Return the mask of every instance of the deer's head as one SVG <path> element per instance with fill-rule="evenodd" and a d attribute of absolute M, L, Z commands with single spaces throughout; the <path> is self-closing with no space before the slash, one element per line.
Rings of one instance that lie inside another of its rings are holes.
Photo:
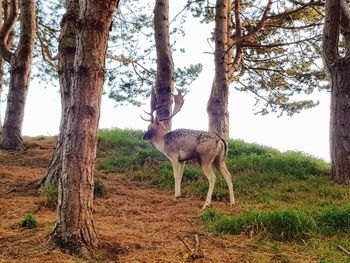
<path fill-rule="evenodd" d="M 147 131 L 144 135 L 143 139 L 147 141 L 152 141 L 156 140 L 159 136 L 163 135 L 169 131 L 165 126 L 163 122 L 169 120 L 175 116 L 181 109 L 184 103 L 184 99 L 181 93 L 180 94 L 179 90 L 177 95 L 173 95 L 175 104 L 173 112 L 170 116 L 166 117 L 167 118 L 158 119 L 158 117 L 154 117 L 154 111 L 165 105 L 155 106 L 151 106 L 151 111 L 150 113 L 146 112 L 145 113 L 150 116 L 150 119 L 146 119 L 141 116 L 143 120 L 151 122 L 149 126 L 148 127 Z"/>

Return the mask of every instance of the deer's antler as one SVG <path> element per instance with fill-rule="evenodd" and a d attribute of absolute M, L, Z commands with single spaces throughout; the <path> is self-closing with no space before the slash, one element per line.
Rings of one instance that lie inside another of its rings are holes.
<path fill-rule="evenodd" d="M 160 119 L 158 120 L 161 121 L 165 121 L 170 119 L 174 117 L 181 109 L 184 103 L 184 97 L 178 89 L 178 93 L 177 95 L 173 95 L 175 104 L 173 112 L 170 116 Z"/>
<path fill-rule="evenodd" d="M 145 111 L 144 112 L 152 118 L 148 119 L 142 117 L 144 116 L 140 115 L 140 116 L 142 120 L 147 121 L 153 123 L 154 121 L 154 119 L 153 112 L 149 113 Z"/>
<path fill-rule="evenodd" d="M 142 120 L 147 121 L 153 123 L 155 119 L 154 118 L 154 111 L 157 110 L 156 101 L 156 96 L 154 86 L 151 91 L 151 97 L 150 106 L 151 112 L 149 113 L 145 111 L 144 112 L 151 117 L 150 119 L 146 119 L 141 116 L 143 115 L 140 115 L 141 119 L 144 119 Z"/>

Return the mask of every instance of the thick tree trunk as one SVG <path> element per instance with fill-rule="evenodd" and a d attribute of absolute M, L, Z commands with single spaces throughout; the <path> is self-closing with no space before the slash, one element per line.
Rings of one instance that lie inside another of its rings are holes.
<path fill-rule="evenodd" d="M 35 38 L 36 26 L 35 0 L 21 0 L 21 10 L 20 23 L 21 33 L 18 47 L 10 62 L 10 77 L 9 90 L 3 130 L 3 138 L 2 145 L 4 149 L 11 150 L 21 150 L 24 148 L 23 141 L 21 136 L 25 105 L 26 98 L 28 90 L 30 71 Z"/>
<path fill-rule="evenodd" d="M 169 117 L 172 111 L 172 96 L 174 83 L 173 82 L 174 66 L 170 44 L 169 25 L 169 0 L 155 0 L 154 16 L 154 20 L 155 40 L 157 55 L 157 63 L 156 92 L 156 105 L 161 107 L 156 111 L 158 118 L 164 118 Z M 163 122 L 170 131 L 171 128 L 171 120 Z"/>
<path fill-rule="evenodd" d="M 342 57 L 339 53 L 339 44 L 340 32 L 347 32 L 350 24 L 350 13 L 349 6 L 346 0 L 326 0 L 325 5 L 325 20 L 323 34 L 322 56 L 325 68 L 330 78 L 331 90 L 330 128 L 330 150 L 332 166 L 332 179 L 336 182 L 350 186 L 350 54 L 349 37 L 346 33 L 344 37 L 346 45 L 346 54 Z M 341 28 L 345 26 L 347 28 Z"/>
<path fill-rule="evenodd" d="M 90 0 L 79 0 L 79 18 L 76 24 L 77 28 L 77 48 L 75 54 L 73 79 L 70 91 L 70 98 L 67 105 L 68 109 L 67 117 L 64 129 L 64 138 L 62 146 L 62 168 L 59 186 L 58 211 L 58 220 L 53 233 L 53 241 L 62 248 L 74 254 L 89 254 L 89 249 L 97 245 L 97 237 L 94 227 L 92 214 L 93 192 L 94 185 L 93 176 L 96 155 L 97 133 L 100 110 L 100 106 L 105 70 L 105 62 L 108 34 L 111 23 L 113 12 L 116 6 L 117 0 L 94 1 Z"/>
<path fill-rule="evenodd" d="M 330 149 L 333 172 L 332 175 L 332 179 L 336 182 L 350 186 L 350 65 L 349 61 L 343 61 L 343 63 L 339 63 L 331 72 L 331 86 L 332 90 L 331 95 L 331 106 L 330 129 Z"/>
<path fill-rule="evenodd" d="M 216 4 L 215 27 L 214 38 L 215 36 L 215 52 L 214 56 L 215 72 L 214 80 L 212 86 L 210 97 L 207 104 L 207 110 L 209 122 L 209 131 L 218 134 L 227 141 L 229 137 L 229 123 L 228 100 L 229 96 L 228 81 L 228 68 L 227 61 L 228 39 L 228 18 L 229 0 L 217 0 Z"/>
<path fill-rule="evenodd" d="M 67 11 L 62 20 L 61 25 L 61 34 L 59 40 L 59 55 L 58 72 L 60 84 L 61 102 L 61 115 L 60 130 L 57 145 L 46 174 L 39 185 L 43 186 L 47 184 L 57 185 L 60 176 L 62 165 L 62 147 L 64 136 L 65 125 L 68 113 L 71 85 L 72 87 L 74 59 L 76 48 L 76 30 L 75 25 L 78 18 L 78 3 L 73 0 L 66 1 L 66 7 Z"/>

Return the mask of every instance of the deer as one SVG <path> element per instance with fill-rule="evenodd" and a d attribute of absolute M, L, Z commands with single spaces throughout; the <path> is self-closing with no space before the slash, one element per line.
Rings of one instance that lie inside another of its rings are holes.
<path fill-rule="evenodd" d="M 225 160 L 228 152 L 228 144 L 222 137 L 215 133 L 204 131 L 188 129 L 178 129 L 169 131 L 164 124 L 164 122 L 172 119 L 181 109 L 184 103 L 184 98 L 178 90 L 178 94 L 173 96 L 175 103 L 173 112 L 169 117 L 163 118 L 154 117 L 154 111 L 163 106 L 156 106 L 151 104 L 151 113 L 144 112 L 152 117 L 150 119 L 146 119 L 141 116 L 142 119 L 151 122 L 142 139 L 150 142 L 170 160 L 172 166 L 175 183 L 175 189 L 174 200 L 181 198 L 181 183 L 186 161 L 197 160 L 209 182 L 209 187 L 206 199 L 202 209 L 204 209 L 211 206 L 211 201 L 216 179 L 213 169 L 213 165 L 223 176 L 228 186 L 231 207 L 235 202 L 231 175 L 226 166 Z"/>

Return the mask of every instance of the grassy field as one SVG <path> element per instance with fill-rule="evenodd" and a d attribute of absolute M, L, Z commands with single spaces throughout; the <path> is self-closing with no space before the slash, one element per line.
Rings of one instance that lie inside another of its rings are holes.
<path fill-rule="evenodd" d="M 239 213 L 231 214 L 227 211 L 213 208 L 205 210 L 198 217 L 214 235 L 247 235 L 247 238 L 255 238 L 258 246 L 271 245 L 273 251 L 280 262 L 292 262 L 281 253 L 281 247 L 291 247 L 301 253 L 318 256 L 321 262 L 350 262 L 350 257 L 341 248 L 350 249 L 350 240 L 349 236 L 350 228 L 350 189 L 333 183 L 330 179 L 331 168 L 329 163 L 300 152 L 280 152 L 275 149 L 255 144 L 250 144 L 237 140 L 230 140 L 227 162 L 228 169 L 232 172 L 236 200 L 240 207 Z M 132 179 L 148 183 L 161 188 L 173 189 L 174 185 L 171 165 L 168 160 L 149 143 L 142 140 L 143 131 L 113 129 L 115 130 L 101 130 L 99 134 L 98 157 L 98 169 L 106 171 L 123 173 Z M 191 163 L 185 168 L 182 186 L 183 195 L 205 199 L 208 187 L 207 180 L 196 163 Z M 228 202 L 228 190 L 222 176 L 218 175 L 218 179 L 214 191 L 213 200 Z"/>

